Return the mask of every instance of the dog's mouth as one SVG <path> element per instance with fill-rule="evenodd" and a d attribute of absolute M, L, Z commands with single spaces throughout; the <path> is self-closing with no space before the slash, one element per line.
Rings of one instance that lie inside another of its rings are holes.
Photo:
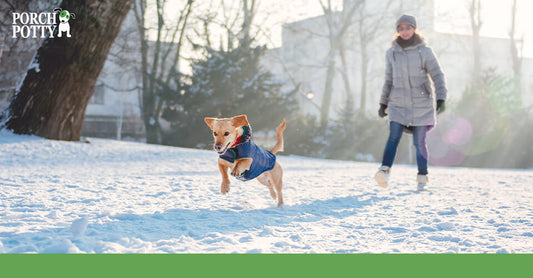
<path fill-rule="evenodd" d="M 231 142 L 228 142 L 228 143 L 224 148 L 219 151 L 216 152 L 219 154 L 224 154 L 227 150 Z"/>

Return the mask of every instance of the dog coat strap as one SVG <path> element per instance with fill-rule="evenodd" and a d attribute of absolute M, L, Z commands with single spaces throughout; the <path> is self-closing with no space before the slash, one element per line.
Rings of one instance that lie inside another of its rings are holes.
<path fill-rule="evenodd" d="M 223 159 L 231 163 L 234 163 L 237 158 L 237 150 L 235 149 L 228 149 L 225 153 L 219 156 L 219 158 Z"/>

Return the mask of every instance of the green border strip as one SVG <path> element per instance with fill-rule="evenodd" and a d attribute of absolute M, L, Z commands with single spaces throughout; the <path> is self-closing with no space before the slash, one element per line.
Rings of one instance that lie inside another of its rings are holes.
<path fill-rule="evenodd" d="M 76 255 L 64 254 L 1 254 L 0 259 L 0 276 L 5 277 L 217 277 L 327 277 L 449 277 L 530 277 L 533 254 L 420 254 L 312 254 L 308 255 L 286 254 L 170 254 L 80 254 Z"/>

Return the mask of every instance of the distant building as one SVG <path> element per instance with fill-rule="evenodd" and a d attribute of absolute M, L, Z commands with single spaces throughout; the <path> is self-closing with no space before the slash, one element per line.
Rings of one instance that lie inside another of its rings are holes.
<path fill-rule="evenodd" d="M 119 78 L 114 74 L 106 74 L 106 72 L 112 71 L 116 65 L 111 62 L 105 65 L 104 70 L 104 74 L 101 74 L 98 80 L 92 97 L 87 107 L 82 133 L 83 136 L 138 140 L 142 140 L 145 136 L 144 124 L 141 118 L 139 99 L 141 92 L 138 77 L 131 72 L 126 72 L 126 76 Z"/>

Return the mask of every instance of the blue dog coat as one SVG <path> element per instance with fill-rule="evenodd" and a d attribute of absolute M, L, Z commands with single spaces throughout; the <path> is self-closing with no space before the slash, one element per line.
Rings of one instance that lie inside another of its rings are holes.
<path fill-rule="evenodd" d="M 247 181 L 255 178 L 264 172 L 271 170 L 274 168 L 276 161 L 276 156 L 270 152 L 263 149 L 251 141 L 252 132 L 250 126 L 242 126 L 244 131 L 242 136 L 234 147 L 229 149 L 223 154 L 218 157 L 232 163 L 234 163 L 236 159 L 247 158 L 252 158 L 253 160 L 249 170 L 244 171 L 242 175 L 236 178 L 242 181 Z"/>

